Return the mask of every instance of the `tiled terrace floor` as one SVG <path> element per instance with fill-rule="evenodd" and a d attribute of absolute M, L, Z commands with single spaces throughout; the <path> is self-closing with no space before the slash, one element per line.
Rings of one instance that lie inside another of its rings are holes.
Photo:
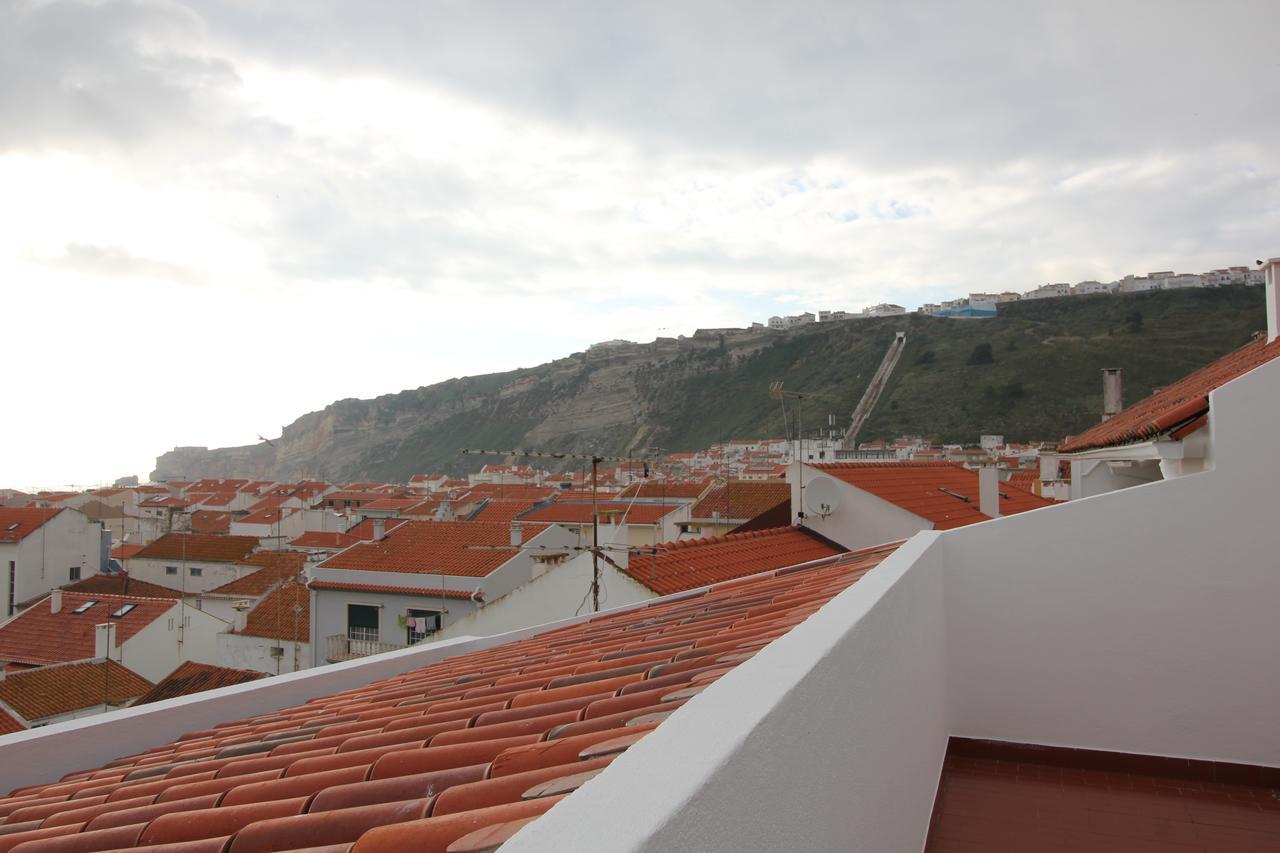
<path fill-rule="evenodd" d="M 1098 853 L 1248 853 L 1280 850 L 1280 790 L 1262 786 L 1204 781 L 1194 778 L 1139 772 L 1120 755 L 1112 767 L 1063 767 L 1050 750 L 1046 760 L 1014 760 L 958 754 L 953 747 L 946 760 L 926 853 L 1036 853 L 1040 851 Z"/>

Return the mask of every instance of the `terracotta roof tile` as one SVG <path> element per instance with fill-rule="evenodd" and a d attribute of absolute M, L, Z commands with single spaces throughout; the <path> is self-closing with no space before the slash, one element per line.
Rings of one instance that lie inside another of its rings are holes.
<path fill-rule="evenodd" d="M 290 546 L 299 548 L 336 549 L 346 548 L 362 540 L 358 537 L 347 533 L 328 531 L 307 531 L 289 543 Z"/>
<path fill-rule="evenodd" d="M 62 589 L 66 592 L 80 593 L 86 595 L 111 595 L 178 600 L 184 596 L 181 591 L 150 582 L 130 578 L 126 572 L 111 574 L 95 574 L 76 582 L 66 585 Z"/>
<path fill-rule="evenodd" d="M 442 850 L 476 832 L 500 840 L 513 830 L 504 824 L 537 817 L 657 726 L 667 714 L 801 621 L 880 562 L 892 547 L 846 555 L 827 565 L 742 579 L 700 593 L 609 614 L 518 641 L 448 658 L 413 671 L 287 708 L 189 733 L 176 740 L 112 762 L 108 769 L 70 774 L 62 782 L 21 788 L 0 806 L 22 829 L 3 838 L 14 844 L 59 832 L 59 825 L 125 827 L 141 845 L 199 840 L 203 849 L 292 849 L 356 843 L 356 850 Z M 69 797 L 90 801 L 96 791 L 108 797 L 84 811 L 43 810 Z M 176 800 L 192 804 L 188 811 L 159 814 L 135 809 Z M 74 837 L 84 848 L 101 846 L 91 831 Z M 218 805 L 201 804 L 198 796 L 219 797 Z"/>
<path fill-rule="evenodd" d="M 1079 435 L 1070 437 L 1060 445 L 1059 450 L 1066 453 L 1118 446 L 1150 440 L 1204 415 L 1209 409 L 1208 394 L 1217 388 L 1280 355 L 1280 339 L 1269 344 L 1262 337 L 1200 369 Z"/>
<path fill-rule="evenodd" d="M 388 532 L 382 540 L 360 543 L 321 563 L 319 568 L 359 569 L 437 575 L 484 577 L 512 558 L 514 552 L 506 550 L 473 550 L 470 546 L 507 546 L 510 541 L 510 525 L 479 522 L 406 521 Z M 545 525 L 524 524 L 522 541 L 526 542 L 545 529 Z"/>
<path fill-rule="evenodd" d="M 113 546 L 110 553 L 110 558 L 118 560 L 125 560 L 134 555 L 144 547 L 139 544 L 121 542 Z"/>
<path fill-rule="evenodd" d="M 135 555 L 134 559 L 183 559 L 202 562 L 238 562 L 249 556 L 259 545 L 258 537 L 203 534 L 169 533 L 152 542 Z"/>
<path fill-rule="evenodd" d="M 298 581 L 284 583 L 264 597 L 247 615 L 244 628 L 235 632 L 243 635 L 282 640 L 292 642 L 310 642 L 310 596 L 305 583 Z"/>
<path fill-rule="evenodd" d="M 122 705 L 146 692 L 153 685 L 115 660 L 74 663 L 43 667 L 8 675 L 0 684 L 0 700 L 30 722 L 105 704 Z"/>
<path fill-rule="evenodd" d="M 26 726 L 20 719 L 14 716 L 2 708 L 0 708 L 0 736 L 26 730 Z"/>
<path fill-rule="evenodd" d="M 634 497 L 647 498 L 695 499 L 701 498 L 708 490 L 713 482 L 709 479 L 692 482 L 649 481 L 631 484 L 622 490 L 619 499 L 626 500 Z"/>
<path fill-rule="evenodd" d="M 302 573 L 305 563 L 306 555 L 299 551 L 267 551 L 254 554 L 236 565 L 252 567 L 253 571 L 234 580 L 210 590 L 208 594 L 257 597 L 263 595 L 276 585 Z"/>
<path fill-rule="evenodd" d="M 265 677 L 265 674 L 257 671 L 227 668 L 189 661 L 182 664 L 137 699 L 134 705 L 141 705 L 251 681 Z"/>
<path fill-rule="evenodd" d="M 59 508 L 10 507 L 0 507 L 0 542 L 13 542 L 20 541 L 42 526 L 53 517 L 64 510 Z"/>
<path fill-rule="evenodd" d="M 270 526 L 293 514 L 296 510 L 290 508 L 272 507 L 250 512 L 234 521 L 240 524 L 253 524 Z"/>
<path fill-rule="evenodd" d="M 657 554 L 640 547 L 630 552 L 626 574 L 661 595 L 667 595 L 766 571 L 788 567 L 841 553 L 845 550 L 801 527 L 784 527 L 775 529 L 671 542 L 657 546 Z"/>
<path fill-rule="evenodd" d="M 989 516 L 979 512 L 978 474 L 957 464 L 942 462 L 900 462 L 866 463 L 851 462 L 814 465 L 810 467 L 879 497 L 933 523 L 933 529 L 944 530 L 988 520 Z M 1004 516 L 1052 505 L 1054 503 L 1018 489 L 1002 489 L 1000 493 L 1000 508 Z"/>
<path fill-rule="evenodd" d="M 735 480 L 716 486 L 691 509 L 690 520 L 712 519 L 716 512 L 722 520 L 747 521 L 791 498 L 791 486 L 784 481 L 766 480 L 755 481 Z"/>
<path fill-rule="evenodd" d="M 45 597 L 0 627 L 0 660 L 33 664 L 48 664 L 93 658 L 95 649 L 95 625 L 110 621 L 116 625 L 116 643 L 122 645 L 139 631 L 170 610 L 176 603 L 170 599 L 63 591 L 60 611 L 52 614 L 49 597 Z M 121 617 L 114 617 L 110 615 L 129 603 L 135 606 Z M 78 614 L 74 610 L 92 601 L 97 603 Z"/>
<path fill-rule="evenodd" d="M 596 504 L 602 523 L 614 520 L 630 524 L 656 524 L 668 515 L 682 509 L 682 504 L 631 503 L 620 501 L 600 501 Z M 593 505 L 589 503 L 569 503 L 555 502 L 548 505 L 534 509 L 520 516 L 521 521 L 553 523 L 591 524 Z"/>
<path fill-rule="evenodd" d="M 407 587 L 317 580 L 309 582 L 309 588 L 323 590 L 369 592 L 379 592 L 437 598 L 468 599 L 473 597 L 473 593 L 462 590 L 447 589 L 424 587 Z"/>
<path fill-rule="evenodd" d="M 204 510 L 197 510 L 191 514 L 191 532 L 199 534 L 225 534 L 229 533 L 233 513 Z"/>
<path fill-rule="evenodd" d="M 474 521 L 496 523 L 509 523 L 519 515 L 532 509 L 538 504 L 534 500 L 493 498 L 488 500 L 469 520 Z"/>
<path fill-rule="evenodd" d="M 366 518 L 353 526 L 346 531 L 346 535 L 354 537 L 359 541 L 373 541 L 375 519 Z M 389 519 L 382 519 L 385 534 L 405 523 L 405 519 Z"/>

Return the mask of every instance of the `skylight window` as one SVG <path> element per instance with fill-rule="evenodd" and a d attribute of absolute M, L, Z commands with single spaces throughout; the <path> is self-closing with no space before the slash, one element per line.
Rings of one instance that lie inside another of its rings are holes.
<path fill-rule="evenodd" d="M 10 531 L 16 530 L 20 526 L 20 522 L 14 522 L 9 525 L 5 530 Z"/>
<path fill-rule="evenodd" d="M 136 608 L 136 604 L 128 603 L 130 604 L 125 604 L 111 614 L 112 618 L 120 618 L 126 615 L 134 609 Z"/>
<path fill-rule="evenodd" d="M 83 603 L 73 610 L 73 614 L 82 614 L 86 612 L 97 604 L 98 600 L 88 600 Z"/>

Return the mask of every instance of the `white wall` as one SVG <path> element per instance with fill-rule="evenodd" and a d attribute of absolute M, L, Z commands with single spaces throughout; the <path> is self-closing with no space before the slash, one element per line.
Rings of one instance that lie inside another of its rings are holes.
<path fill-rule="evenodd" d="M 71 582 L 71 567 L 79 568 L 82 579 L 98 573 L 100 567 L 101 527 L 76 509 L 64 509 L 39 528 L 17 543 L 0 545 L 0 620 L 9 617 L 10 605 L 30 600 Z M 14 561 L 15 577 L 14 602 L 8 601 L 8 574 L 10 561 Z"/>
<path fill-rule="evenodd" d="M 176 602 L 169 612 L 159 617 L 126 641 L 112 657 L 150 681 L 155 682 L 167 676 L 182 663 L 188 661 L 218 665 L 217 635 L 230 627 L 227 623 L 190 605 Z"/>
<path fill-rule="evenodd" d="M 442 631 L 432 636 L 428 641 L 441 641 L 463 636 L 487 636 L 590 612 L 591 606 L 588 596 L 592 581 L 592 554 L 584 552 L 560 565 L 549 568 L 544 574 L 504 596 L 451 623 Z M 656 597 L 655 593 L 601 560 L 601 604 L 604 609 L 643 602 Z M 625 553 L 610 556 L 625 565 Z"/>
<path fill-rule="evenodd" d="M 310 643 L 298 643 L 231 633 L 222 633 L 217 636 L 218 666 L 254 670 L 274 675 L 302 670 L 312 665 L 313 653 Z M 274 646 L 285 649 L 283 657 L 274 657 L 269 653 Z"/>
<path fill-rule="evenodd" d="M 925 552 L 938 534 L 927 533 L 910 542 L 817 613 L 715 683 L 621 756 L 602 774 L 504 844 L 504 851 L 625 850 L 700 851 L 904 851 L 922 849 L 947 739 L 942 565 Z M 608 844 L 601 845 L 601 831 L 608 831 Z"/>
<path fill-rule="evenodd" d="M 947 565 L 947 610 L 954 734 L 965 736 L 1280 766 L 1280 737 L 1275 724 L 1280 695 L 1275 650 L 1280 647 L 1280 622 L 1274 613 L 1280 597 L 1280 527 L 1276 522 L 1274 485 L 1280 478 L 1280 459 L 1259 449 L 1273 446 L 1280 396 L 1280 363 L 1273 362 L 1219 389 L 1211 397 L 1215 470 L 1144 485 L 950 532 L 943 541 Z"/>
<path fill-rule="evenodd" d="M 195 560 L 139 558 L 125 560 L 126 569 L 131 577 L 175 589 L 180 589 L 188 593 L 204 592 L 236 579 L 241 576 L 256 571 L 256 567 L 247 566 L 242 569 L 233 563 L 212 562 Z M 172 575 L 167 574 L 166 567 L 177 567 L 179 573 Z M 200 575 L 192 575 L 192 568 L 200 570 Z"/>

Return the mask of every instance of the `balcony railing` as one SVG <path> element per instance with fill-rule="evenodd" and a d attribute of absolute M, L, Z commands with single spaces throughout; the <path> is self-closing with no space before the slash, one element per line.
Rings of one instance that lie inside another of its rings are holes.
<path fill-rule="evenodd" d="M 404 644 L 389 643 L 367 639 L 355 639 L 341 634 L 326 637 L 326 658 L 328 662 L 339 662 L 398 649 L 405 648 Z"/>

